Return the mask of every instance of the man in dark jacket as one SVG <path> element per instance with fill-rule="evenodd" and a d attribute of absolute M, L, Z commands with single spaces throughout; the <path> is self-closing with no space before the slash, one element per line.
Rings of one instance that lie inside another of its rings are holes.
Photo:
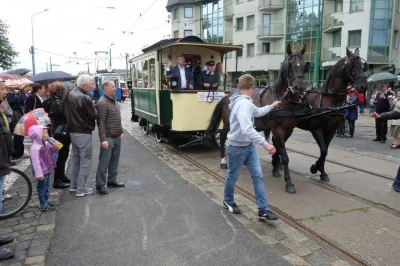
<path fill-rule="evenodd" d="M 98 127 L 101 144 L 99 160 L 96 177 L 96 188 L 99 193 L 104 195 L 109 194 L 105 188 L 105 184 L 107 183 L 107 187 L 124 187 L 125 185 L 117 181 L 118 173 L 118 167 L 121 149 L 121 142 L 123 139 L 123 131 L 121 119 L 120 108 L 114 97 L 116 89 L 114 82 L 110 80 L 106 80 L 103 84 L 104 94 L 102 98 L 98 101 L 96 106 L 98 113 Z M 108 170 L 108 178 L 105 176 Z"/>
<path fill-rule="evenodd" d="M 8 104 L 9 104 L 13 111 L 13 117 L 12 121 L 10 125 L 10 131 L 13 132 L 16 125 L 19 120 L 23 115 L 24 113 L 24 108 L 23 110 L 24 103 L 27 98 L 25 93 L 22 89 L 18 91 L 14 91 L 7 93 L 6 97 L 7 99 Z M 13 159 L 17 159 L 21 158 L 24 154 L 24 136 L 14 135 L 13 139 L 14 147 L 14 151 L 12 154 Z"/>
<path fill-rule="evenodd" d="M 390 112 L 387 112 L 379 114 L 376 112 L 375 112 L 370 116 L 373 117 L 376 119 L 380 119 L 385 121 L 389 120 L 393 120 L 400 119 L 400 112 L 394 111 Z M 392 186 L 393 188 L 396 192 L 400 192 L 400 166 L 399 166 L 396 177 Z"/>
<path fill-rule="evenodd" d="M 13 147 L 11 138 L 11 134 L 7 117 L 1 113 L 0 120 L 0 192 L 1 194 L 3 190 L 3 186 L 6 176 L 11 173 L 10 164 L 10 158 L 9 154 L 11 154 Z M 13 257 L 14 255 L 13 253 L 0 248 L 0 261 L 8 259 Z M 5 85 L 3 81 L 0 81 L 0 103 L 2 102 L 7 93 Z M 0 246 L 2 246 L 12 242 L 14 237 L 0 237 Z M 0 213 L 2 213 L 2 199 L 0 194 Z"/>
<path fill-rule="evenodd" d="M 215 63 L 214 61 L 210 61 L 206 63 L 207 67 L 207 70 L 201 72 L 199 79 L 199 84 L 206 90 L 217 90 L 217 89 L 220 84 L 220 80 L 219 73 L 215 71 Z"/>
<path fill-rule="evenodd" d="M 375 98 L 374 103 L 376 113 L 379 114 L 386 112 L 390 110 L 389 96 L 393 96 L 392 92 L 388 91 L 388 87 L 387 84 L 380 84 L 381 89 L 381 93 L 378 93 Z M 387 138 L 386 136 L 387 134 L 387 120 L 380 119 L 376 119 L 375 121 L 376 129 L 376 138 L 372 140 L 375 141 L 380 141 L 381 143 L 385 143 Z"/>
<path fill-rule="evenodd" d="M 91 166 L 92 160 L 92 133 L 95 128 L 95 123 L 97 116 L 97 112 L 94 106 L 91 98 L 87 95 L 93 87 L 93 80 L 91 76 L 83 73 L 77 80 L 77 88 L 67 91 L 68 95 L 65 99 L 64 103 L 65 113 L 72 144 L 72 157 L 71 159 L 73 168 L 70 192 L 76 192 L 76 197 L 82 197 L 93 193 L 93 189 L 85 187 Z"/>
<path fill-rule="evenodd" d="M 33 110 L 44 107 L 43 106 L 43 102 L 46 95 L 46 89 L 40 84 L 35 83 L 35 84 L 32 85 L 32 94 L 26 99 L 25 106 L 25 113 L 27 113 Z"/>

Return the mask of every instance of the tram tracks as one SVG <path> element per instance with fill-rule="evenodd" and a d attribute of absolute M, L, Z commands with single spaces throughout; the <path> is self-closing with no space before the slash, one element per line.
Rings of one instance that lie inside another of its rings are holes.
<path fill-rule="evenodd" d="M 316 241 L 321 245 L 337 254 L 338 256 L 347 260 L 357 265 L 368 265 L 366 262 L 350 253 L 345 250 L 328 239 L 322 236 L 313 230 L 304 225 L 288 214 L 278 208 L 274 206 L 270 205 L 272 211 L 276 213 L 280 218 L 280 219 L 303 233 L 312 239 Z M 185 154 L 177 148 L 173 146 L 166 143 L 158 143 L 163 147 L 174 153 L 178 156 L 192 164 L 209 175 L 224 184 L 225 178 L 218 173 L 188 155 Z M 236 191 L 249 200 L 254 203 L 255 203 L 254 195 L 250 192 L 240 186 L 236 185 L 235 187 Z M 155 141 L 154 136 L 146 135 L 145 136 Z"/>

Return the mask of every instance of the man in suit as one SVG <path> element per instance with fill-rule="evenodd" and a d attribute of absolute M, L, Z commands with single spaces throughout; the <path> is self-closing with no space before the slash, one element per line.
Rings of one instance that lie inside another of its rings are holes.
<path fill-rule="evenodd" d="M 43 104 L 42 104 L 46 95 L 46 89 L 40 84 L 35 83 L 35 84 L 32 85 L 32 94 L 26 99 L 25 106 L 24 110 L 25 114 L 35 109 L 42 108 L 43 108 Z"/>
<path fill-rule="evenodd" d="M 177 77 L 179 78 L 178 85 L 177 84 L 178 89 L 184 90 L 188 89 L 188 88 L 192 90 L 193 88 L 193 84 L 191 68 L 185 67 L 185 56 L 181 55 L 177 57 L 177 63 L 178 64 L 173 67 L 172 66 L 172 62 L 170 61 L 167 68 L 166 74 L 168 78 L 173 77 Z"/>
<path fill-rule="evenodd" d="M 206 90 L 217 90 L 217 89 L 220 84 L 220 80 L 219 73 L 215 71 L 215 63 L 214 61 L 210 61 L 206 63 L 207 67 L 207 70 L 201 72 L 199 79 L 199 82 L 202 87 Z"/>

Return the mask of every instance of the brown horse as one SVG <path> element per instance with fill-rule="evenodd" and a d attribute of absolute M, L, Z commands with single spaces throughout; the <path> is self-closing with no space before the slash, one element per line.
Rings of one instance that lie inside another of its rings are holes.
<path fill-rule="evenodd" d="M 273 133 L 273 142 L 277 151 L 281 157 L 285 172 L 286 191 L 290 193 L 295 193 L 295 189 L 292 183 L 288 167 L 289 160 L 285 146 L 285 142 L 289 137 L 299 121 L 299 117 L 294 116 L 293 113 L 299 106 L 299 96 L 303 94 L 304 89 L 303 80 L 305 72 L 309 71 L 310 64 L 304 61 L 304 55 L 306 51 L 306 44 L 303 48 L 300 53 L 293 53 L 289 43 L 287 49 L 288 56 L 281 66 L 274 88 L 265 88 L 256 90 L 252 97 L 254 103 L 258 106 L 265 106 L 271 104 L 277 100 L 281 100 L 281 107 L 275 114 L 279 112 L 285 112 L 287 115 L 272 116 L 272 114 L 267 116 L 255 119 L 255 125 L 257 132 L 271 128 Z M 230 114 L 229 103 L 229 98 L 233 92 L 231 94 L 224 97 L 217 105 L 212 115 L 207 133 L 216 133 L 222 119 L 223 122 L 223 128 L 220 134 L 221 164 L 221 168 L 226 169 L 227 167 L 225 156 L 225 144 L 230 127 L 229 118 Z"/>
<path fill-rule="evenodd" d="M 318 144 L 320 149 L 320 156 L 316 163 L 311 166 L 310 170 L 313 175 L 320 171 L 320 177 L 321 181 L 329 182 L 329 178 L 325 170 L 325 161 L 328 151 L 329 145 L 333 137 L 338 126 L 344 122 L 343 111 L 338 111 L 337 108 L 342 106 L 345 102 L 349 84 L 356 88 L 358 92 L 363 93 L 367 90 L 367 77 L 364 73 L 368 67 L 366 61 L 359 57 L 359 48 L 355 50 L 354 54 L 346 48 L 347 52 L 347 56 L 336 63 L 332 68 L 328 74 L 325 82 L 321 89 L 305 92 L 307 102 L 315 111 L 316 116 L 308 118 L 301 119 L 297 127 L 304 130 L 310 131 Z M 273 161 L 279 161 L 279 155 L 273 155 Z M 275 162 L 274 170 L 279 171 L 276 164 Z M 319 116 L 318 114 L 322 112 L 328 112 Z M 266 131 L 266 138 L 270 134 Z"/>

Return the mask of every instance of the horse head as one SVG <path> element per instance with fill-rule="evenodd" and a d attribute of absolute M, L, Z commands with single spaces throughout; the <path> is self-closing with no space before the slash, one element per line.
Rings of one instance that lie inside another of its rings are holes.
<path fill-rule="evenodd" d="M 289 43 L 287 46 L 287 52 L 288 56 L 283 63 L 281 67 L 281 73 L 283 73 L 284 82 L 287 82 L 287 88 L 292 91 L 294 95 L 301 95 L 305 88 L 303 81 L 305 75 L 310 69 L 310 63 L 304 61 L 304 55 L 306 51 L 306 44 L 303 48 L 300 53 L 292 52 L 291 46 Z"/>
<path fill-rule="evenodd" d="M 367 77 L 365 73 L 368 69 L 368 63 L 363 59 L 359 55 L 359 49 L 357 48 L 353 54 L 346 46 L 346 57 L 344 63 L 343 74 L 343 78 L 349 82 L 358 92 L 363 93 L 368 89 L 367 81 Z"/>

